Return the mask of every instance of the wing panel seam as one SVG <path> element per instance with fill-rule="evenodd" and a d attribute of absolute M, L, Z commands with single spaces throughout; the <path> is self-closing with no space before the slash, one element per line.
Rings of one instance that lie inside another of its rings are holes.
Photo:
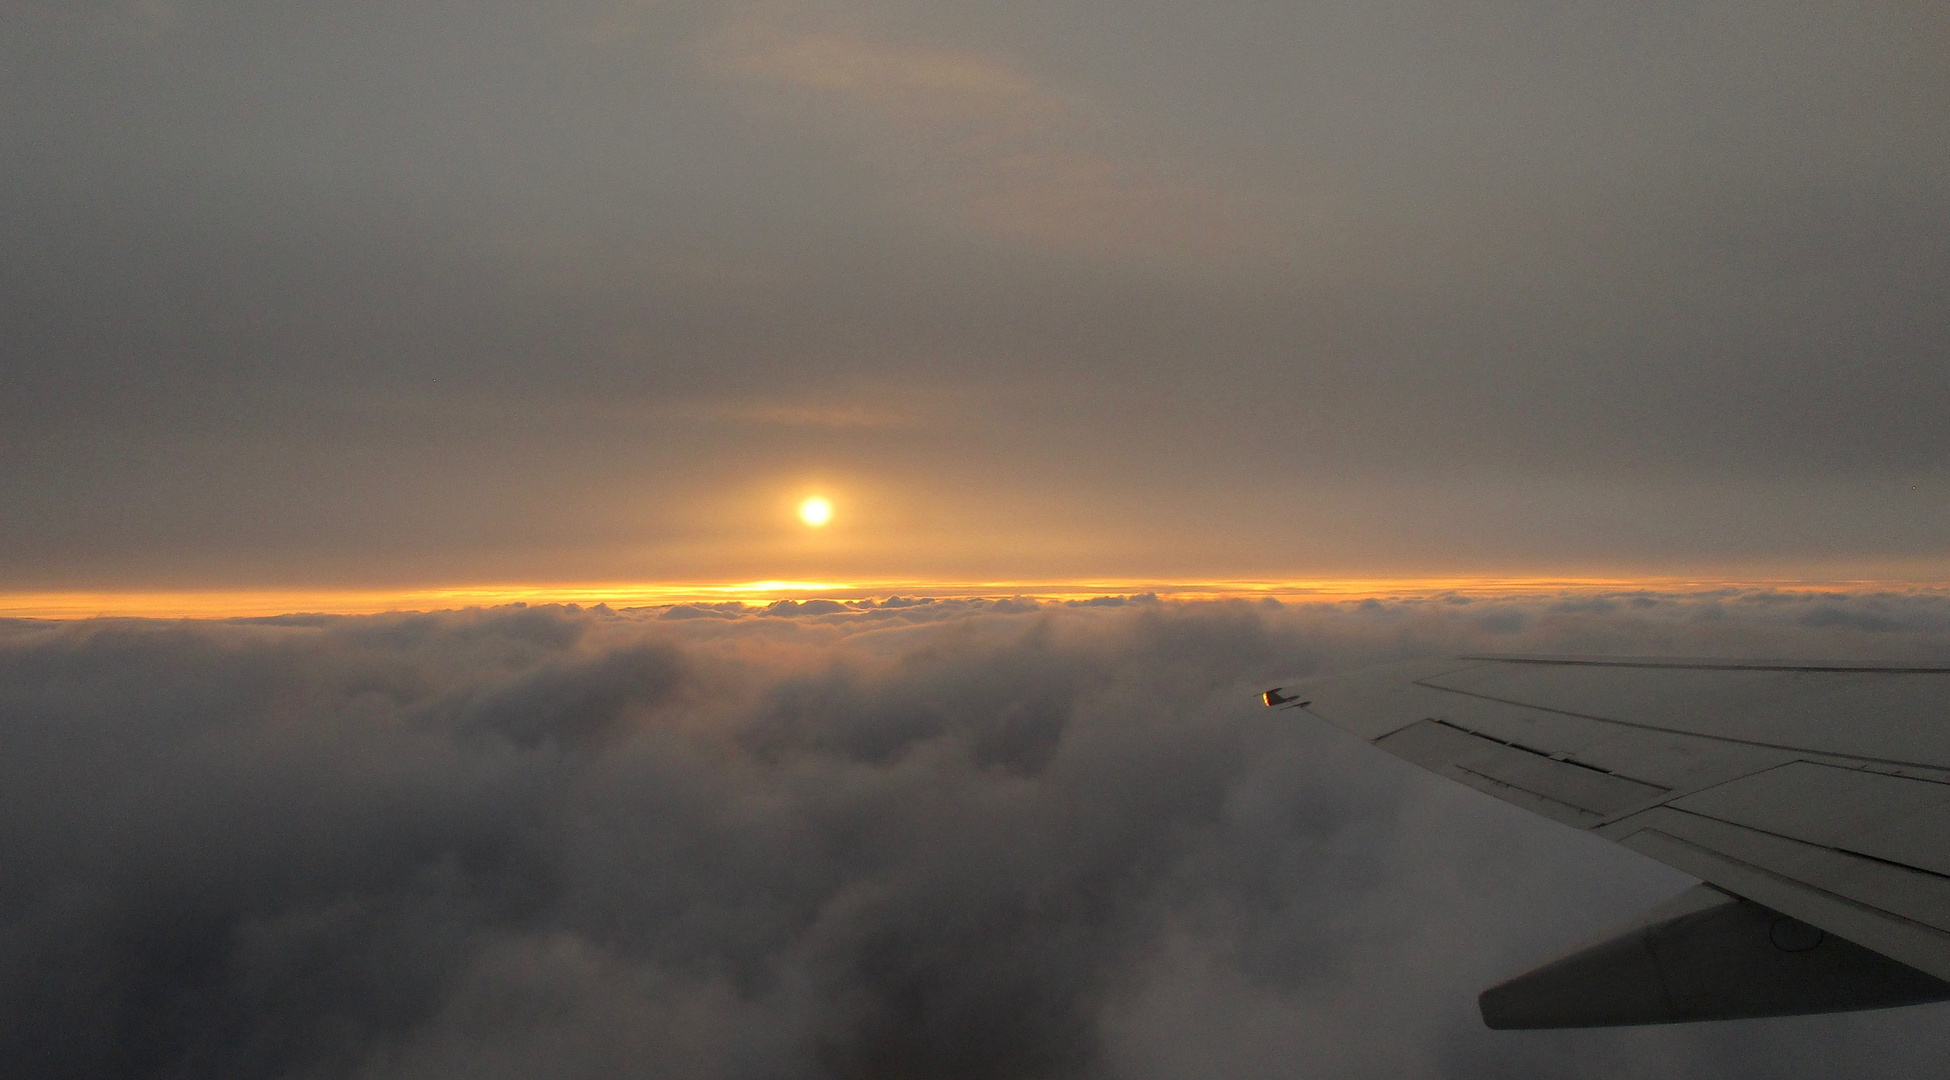
<path fill-rule="evenodd" d="M 1950 875 L 1896 860 L 1869 854 L 1828 844 L 1817 843 L 1804 838 L 1741 822 L 1729 820 L 1686 808 L 1668 802 L 1661 805 L 1663 809 L 1678 814 L 1731 826 L 1813 848 L 1843 854 L 1944 881 L 1950 881 Z"/>
<path fill-rule="evenodd" d="M 1613 776 L 1654 787 L 1660 786 L 1618 773 L 1613 770 L 1578 760 L 1568 755 L 1560 756 L 1556 754 L 1455 723 L 1438 717 L 1430 717 L 1428 721 L 1463 733 L 1487 740 L 1559 763 L 1586 769 L 1608 776 Z"/>
<path fill-rule="evenodd" d="M 1645 834 L 1676 844 L 1707 857 L 1793 888 L 1817 894 L 1825 899 L 1903 924 L 1945 942 L 1950 942 L 1950 933 L 1918 920 L 1786 875 L 1651 826 L 1648 826 L 1622 837 L 1619 842 L 1629 847 L 1627 842 Z M 1806 843 L 1789 837 L 1778 837 L 1797 843 Z M 1831 852 L 1839 849 L 1825 848 Z M 1822 845 L 1806 845 L 1818 848 Z"/>
<path fill-rule="evenodd" d="M 1925 762 L 1847 755 L 1811 749 L 1807 747 L 1772 743 L 1592 715 L 1474 692 L 1429 684 L 1415 679 L 1415 684 L 1433 690 L 1520 708 L 1640 730 L 1691 737 L 1724 743 L 1788 752 L 1841 761 L 1854 761 L 1894 766 L 1942 771 L 1945 766 Z M 1465 731 L 1459 725 L 1447 725 Z"/>
<path fill-rule="evenodd" d="M 1450 765 L 1458 772 L 1501 789 L 1518 792 L 1525 796 L 1569 811 L 1578 818 L 1591 820 L 1594 824 L 1573 826 L 1586 831 L 1604 823 L 1605 815 L 1589 809 L 1554 798 L 1468 768 L 1461 765 Z M 1520 803 L 1511 802 L 1523 809 Z M 1490 792 L 1483 792 L 1498 797 Z"/>
<path fill-rule="evenodd" d="M 1612 660 L 1518 656 L 1477 655 L 1459 657 L 1459 659 L 1497 663 L 1541 665 L 1718 671 L 1744 671 L 1878 674 L 1950 674 L 1950 667 L 1934 666 L 1839 666 L 1751 663 L 1732 661 L 1713 661 L 1691 662 L 1663 660 Z"/>

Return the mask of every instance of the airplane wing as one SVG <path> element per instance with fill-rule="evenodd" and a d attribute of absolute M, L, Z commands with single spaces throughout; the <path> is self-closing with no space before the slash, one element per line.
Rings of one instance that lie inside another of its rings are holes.
<path fill-rule="evenodd" d="M 1844 1011 L 1950 999 L 1950 668 L 1561 657 L 1467 657 L 1402 664 L 1275 688 L 1264 696 L 1269 705 L 1309 712 L 1405 760 L 1561 823 L 1600 835 L 1696 877 L 1706 883 L 1555 961 L 1482 993 L 1484 1022 L 1495 1028 L 1583 1027 Z"/>

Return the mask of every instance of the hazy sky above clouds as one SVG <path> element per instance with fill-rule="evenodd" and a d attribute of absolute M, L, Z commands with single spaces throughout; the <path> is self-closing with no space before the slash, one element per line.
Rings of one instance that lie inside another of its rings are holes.
<path fill-rule="evenodd" d="M 1806 569 L 1944 577 L 1950 490 L 1950 14 L 1921 2 L 1351 3 L 473 2 L 242 3 L 229 0 L 0 1 L 0 371 L 0 580 L 12 589 L 872 576 L 979 578 Z M 793 499 L 817 488 L 836 500 L 835 526 L 810 536 L 789 517 Z"/>

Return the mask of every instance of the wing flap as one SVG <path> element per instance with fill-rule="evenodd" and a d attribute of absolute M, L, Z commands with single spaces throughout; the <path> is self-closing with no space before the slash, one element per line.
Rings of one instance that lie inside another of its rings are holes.
<path fill-rule="evenodd" d="M 1507 742 L 1565 754 L 1576 761 L 1677 792 L 1694 791 L 1792 761 L 1800 756 L 1792 751 L 1733 742 L 1675 731 L 1662 731 L 1528 706 L 1494 701 L 1453 693 L 1427 705 L 1429 714 L 1476 733 Z"/>
<path fill-rule="evenodd" d="M 1902 865 L 1921 872 L 1950 878 L 1950 785 L 1800 760 L 1689 795 L 1672 803 L 1676 809 L 1830 848 Z"/>
<path fill-rule="evenodd" d="M 1940 978 L 1950 980 L 1950 918 L 1950 880 L 1880 861 L 1672 809 L 1659 808 L 1631 819 L 1640 828 L 1622 839 L 1623 845 L 1716 885 L 1817 926 Z"/>
<path fill-rule="evenodd" d="M 1669 790 L 1574 761 L 1569 755 L 1496 739 L 1466 730 L 1441 720 L 1425 719 L 1374 741 L 1374 745 L 1404 759 L 1511 801 L 1524 802 L 1501 789 L 1507 788 L 1545 800 L 1531 809 L 1583 829 L 1629 809 L 1646 806 L 1661 799 Z"/>

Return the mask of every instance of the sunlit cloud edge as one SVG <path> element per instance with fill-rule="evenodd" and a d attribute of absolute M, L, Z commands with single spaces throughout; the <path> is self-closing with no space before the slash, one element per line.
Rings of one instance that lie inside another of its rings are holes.
<path fill-rule="evenodd" d="M 957 599 L 1013 597 L 1058 602 L 1122 596 L 1151 596 L 1163 600 L 1192 601 L 1269 598 L 1285 601 L 1335 601 L 1430 598 L 1448 595 L 1477 597 L 1646 592 L 1693 594 L 1755 590 L 1840 593 L 1950 593 L 1950 581 L 1857 578 L 1541 577 L 1433 577 L 1417 578 L 1162 580 L 1119 578 L 1056 580 L 943 581 L 917 579 L 824 581 L 770 579 L 730 583 L 510 583 L 386 590 L 317 589 L 89 591 L 81 590 L 0 593 L 0 617 L 29 619 L 140 618 L 239 618 L 301 613 L 356 615 L 524 604 L 571 604 L 622 609 L 734 602 L 761 607 L 782 600 L 920 598 Z"/>

